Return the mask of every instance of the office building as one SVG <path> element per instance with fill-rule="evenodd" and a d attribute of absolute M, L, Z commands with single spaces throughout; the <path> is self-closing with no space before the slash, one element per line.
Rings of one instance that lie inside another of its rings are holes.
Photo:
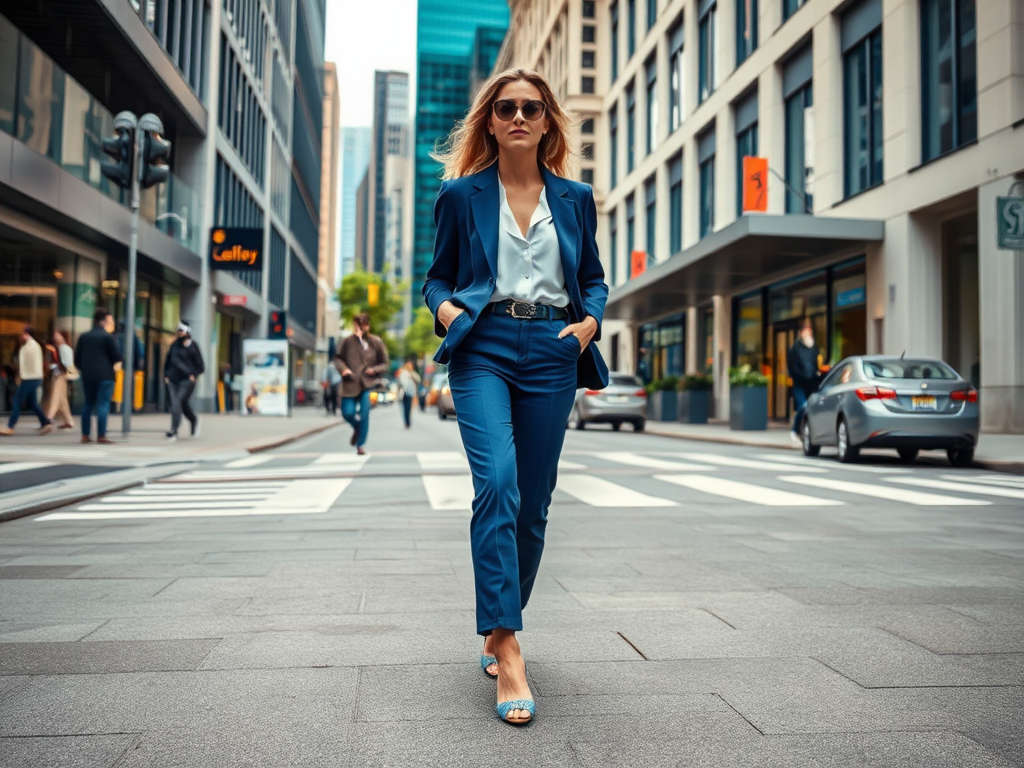
<path fill-rule="evenodd" d="M 1024 41 L 1018 0 L 665 0 L 525 1 L 511 3 L 525 21 L 516 24 L 515 47 L 525 65 L 538 67 L 558 82 L 575 67 L 571 46 L 557 46 L 560 29 L 571 39 L 597 35 L 595 87 L 603 102 L 596 123 L 594 182 L 601 199 L 599 242 L 611 287 L 602 346 L 613 366 L 652 378 L 701 370 L 713 371 L 717 413 L 728 414 L 728 367 L 747 363 L 769 374 L 770 414 L 782 420 L 792 412 L 784 357 L 803 318 L 812 320 L 824 365 L 859 352 L 942 357 L 979 387 L 985 431 L 1024 431 L 1024 261 L 1020 252 L 997 248 L 997 205 L 1024 174 Z M 743 212 L 743 186 L 756 198 L 759 184 L 767 188 L 764 212 Z M 743 178 L 744 156 L 767 159 L 768 177 Z M 596 31 L 586 31 L 588 13 L 596 19 Z"/>
<path fill-rule="evenodd" d="M 316 335 L 317 351 L 326 353 L 328 349 L 328 339 L 338 334 L 338 309 L 336 295 L 339 248 L 337 235 L 338 213 L 339 146 L 338 139 L 340 109 L 336 65 L 326 61 L 324 75 L 323 125 L 321 144 L 321 186 L 320 195 L 317 300 L 317 331 Z"/>
<path fill-rule="evenodd" d="M 179 317 L 190 321 L 212 374 L 199 379 L 198 406 L 212 408 L 218 366 L 241 370 L 241 339 L 266 336 L 270 308 L 287 309 L 296 373 L 315 345 L 323 83 L 323 0 L 131 1 L 114 14 L 98 0 L 44 0 L 32 3 L 0 2 L 0 263 L 9 288 L 0 299 L 0 363 L 10 364 L 14 330 L 29 322 L 43 334 L 60 327 L 75 337 L 90 326 L 94 307 L 109 306 L 118 321 L 124 322 L 130 213 L 126 194 L 100 175 L 101 140 L 113 135 L 112 116 L 122 110 L 157 113 L 172 144 L 169 181 L 142 193 L 135 328 L 143 344 L 144 396 L 147 407 L 164 407 L 162 363 Z M 255 227 L 263 230 L 263 271 L 206 271 L 211 229 L 222 227 Z"/>
<path fill-rule="evenodd" d="M 342 127 L 340 132 L 341 152 L 341 190 L 340 263 L 339 280 L 354 270 L 356 262 L 357 193 L 360 184 L 369 167 L 370 137 L 370 127 Z"/>
<path fill-rule="evenodd" d="M 508 28 L 509 10 L 507 0 L 419 0 L 417 15 L 417 72 L 416 89 L 414 233 L 411 276 L 411 293 L 419 307 L 423 281 L 432 258 L 434 237 L 433 204 L 440 185 L 440 165 L 430 157 L 437 141 L 447 136 L 457 120 L 464 117 L 475 91 L 474 84 L 482 80 L 481 73 L 489 73 L 500 46 L 498 40 Z"/>

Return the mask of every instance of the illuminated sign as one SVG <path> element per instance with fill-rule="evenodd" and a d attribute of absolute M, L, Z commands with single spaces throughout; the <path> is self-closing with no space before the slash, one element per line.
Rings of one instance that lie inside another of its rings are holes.
<path fill-rule="evenodd" d="M 210 270 L 248 271 L 262 271 L 263 228 L 235 228 L 213 227 L 210 236 Z"/>

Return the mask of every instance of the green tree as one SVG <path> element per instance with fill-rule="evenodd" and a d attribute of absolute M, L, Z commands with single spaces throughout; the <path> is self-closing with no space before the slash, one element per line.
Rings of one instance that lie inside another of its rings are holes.
<path fill-rule="evenodd" d="M 419 360 L 433 355 L 440 343 L 440 339 L 434 333 L 434 318 L 429 308 L 423 306 L 416 309 L 412 324 L 406 329 L 405 340 L 405 355 L 414 356 Z"/>
<path fill-rule="evenodd" d="M 343 321 L 347 327 L 355 314 L 364 312 L 369 314 L 372 332 L 383 335 L 404 306 L 404 292 L 407 287 L 404 283 L 392 284 L 382 275 L 358 269 L 344 277 L 337 293 L 341 307 Z M 377 303 L 370 305 L 370 284 L 377 285 Z"/>

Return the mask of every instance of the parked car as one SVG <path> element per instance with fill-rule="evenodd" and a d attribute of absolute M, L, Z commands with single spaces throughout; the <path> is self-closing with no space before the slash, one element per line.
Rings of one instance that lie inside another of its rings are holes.
<path fill-rule="evenodd" d="M 624 423 L 630 423 L 636 432 L 644 431 L 647 414 L 647 393 L 640 378 L 629 374 L 611 373 L 608 387 L 602 390 L 581 389 L 577 391 L 573 407 L 568 420 L 567 427 L 582 430 L 590 423 L 609 423 L 617 432 Z"/>
<path fill-rule="evenodd" d="M 438 387 L 437 406 L 439 419 L 445 420 L 450 416 L 456 416 L 455 408 L 448 380 L 447 374 L 438 374 L 434 380 L 434 386 Z"/>
<path fill-rule="evenodd" d="M 800 427 L 804 454 L 816 457 L 822 445 L 836 445 L 840 462 L 855 462 L 862 448 L 895 448 L 904 462 L 912 462 L 921 450 L 946 450 L 949 461 L 956 466 L 969 466 L 972 462 L 979 432 L 978 391 L 944 362 L 932 359 L 908 359 L 884 356 L 857 356 L 845 359 L 835 366 L 822 381 L 818 391 L 809 397 L 805 416 Z"/>

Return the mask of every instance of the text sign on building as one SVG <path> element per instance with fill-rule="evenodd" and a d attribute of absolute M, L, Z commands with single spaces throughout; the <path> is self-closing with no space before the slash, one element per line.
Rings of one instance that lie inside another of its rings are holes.
<path fill-rule="evenodd" d="M 253 271 L 262 271 L 263 228 L 231 228 L 215 227 L 210 230 L 210 270 Z"/>
<path fill-rule="evenodd" d="M 247 306 L 247 297 L 244 295 L 224 295 L 222 298 L 222 302 L 223 306 Z"/>
<path fill-rule="evenodd" d="M 997 202 L 997 248 L 1007 250 L 1024 250 L 1024 197 L 998 197 Z"/>

